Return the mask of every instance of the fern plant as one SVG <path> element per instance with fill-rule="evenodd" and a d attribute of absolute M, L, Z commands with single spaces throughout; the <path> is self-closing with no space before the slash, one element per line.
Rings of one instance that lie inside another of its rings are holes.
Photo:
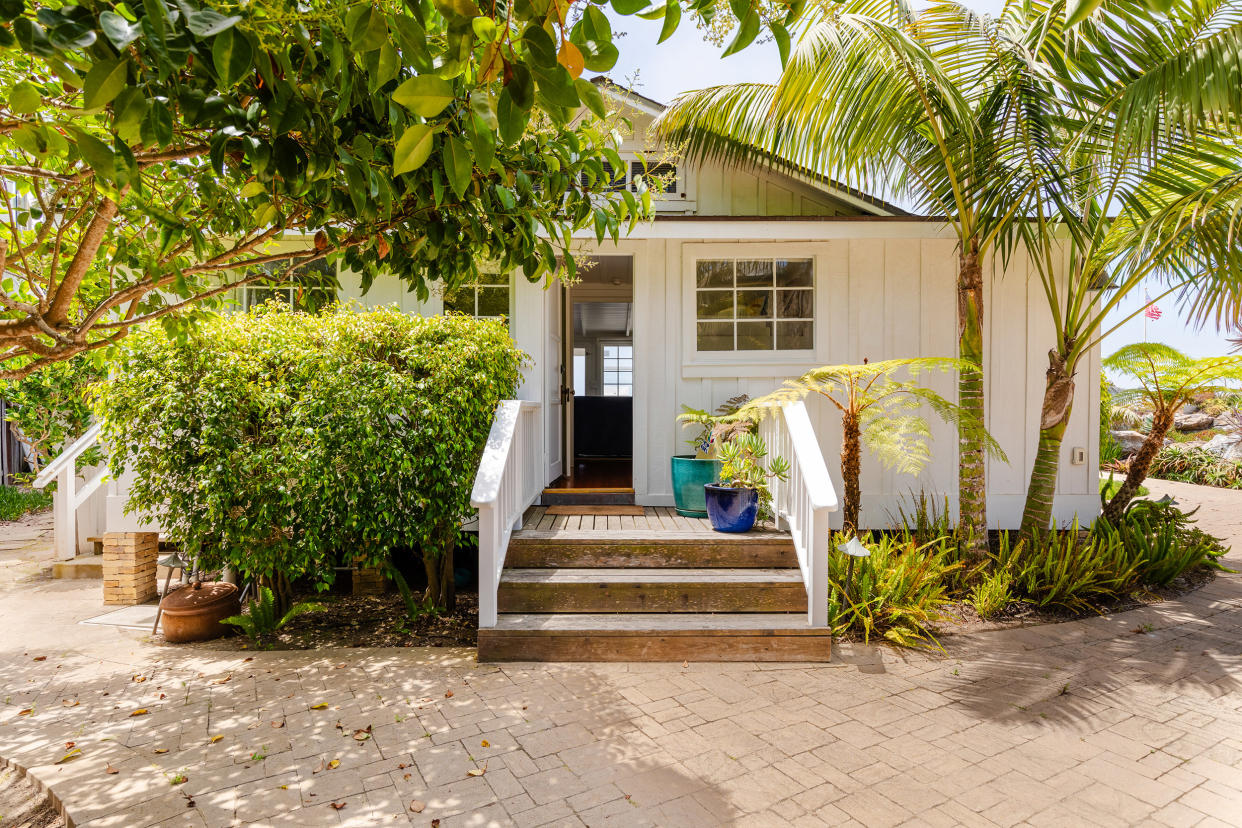
<path fill-rule="evenodd" d="M 883 465 L 904 474 L 918 474 L 931 459 L 931 430 L 921 412 L 926 408 L 945 421 L 957 425 L 960 432 L 980 441 L 989 453 L 1005 460 L 1005 453 L 971 412 L 919 383 L 917 378 L 928 372 L 977 372 L 979 368 L 964 360 L 948 358 L 907 358 L 855 365 L 841 365 L 818 367 L 774 392 L 745 405 L 736 416 L 760 416 L 773 406 L 790 399 L 799 399 L 813 393 L 825 398 L 841 413 L 843 430 L 841 462 L 844 491 L 842 502 L 844 529 L 857 532 L 860 507 L 861 445 L 865 445 Z"/>
<path fill-rule="evenodd" d="M 322 611 L 326 609 L 322 604 L 310 602 L 300 602 L 293 605 L 283 615 L 279 614 L 276 597 L 273 591 L 265 586 L 259 586 L 259 598 L 249 603 L 248 612 L 223 619 L 223 623 L 238 627 L 244 635 L 254 641 L 278 631 L 295 618 L 305 614 Z"/>
<path fill-rule="evenodd" d="M 1152 423 L 1149 434 L 1129 465 L 1126 477 L 1118 490 L 1104 506 L 1103 514 L 1111 523 L 1116 523 L 1146 477 L 1180 408 L 1206 392 L 1224 388 L 1228 382 L 1242 381 L 1242 356 L 1226 356 L 1195 359 L 1167 345 L 1143 342 L 1125 346 L 1104 360 L 1104 367 L 1115 373 L 1126 376 L 1138 384 L 1138 388 L 1119 390 L 1114 393 L 1115 403 L 1132 408 L 1140 403 L 1152 411 Z"/>
<path fill-rule="evenodd" d="M 696 409 L 684 404 L 676 420 L 685 427 L 698 426 L 699 430 L 688 442 L 695 450 L 696 455 L 704 459 L 713 457 L 718 446 L 739 434 L 754 430 L 754 421 L 732 418 L 751 398 L 746 394 L 740 394 L 725 400 L 712 414 L 704 409 Z"/>

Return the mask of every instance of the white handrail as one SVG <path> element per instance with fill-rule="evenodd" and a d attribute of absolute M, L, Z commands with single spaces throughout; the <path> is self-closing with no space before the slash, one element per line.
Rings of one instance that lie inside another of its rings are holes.
<path fill-rule="evenodd" d="M 66 448 L 40 472 L 33 484 L 36 488 L 44 488 L 53 481 L 57 480 L 57 489 L 53 498 L 54 542 L 56 557 L 61 560 L 70 560 L 77 554 L 77 511 L 100 487 L 108 476 L 107 467 L 102 468 L 78 490 L 76 460 L 89 449 L 98 443 L 102 432 L 102 425 L 97 422 Z"/>
<path fill-rule="evenodd" d="M 784 524 L 791 534 L 808 596 L 808 620 L 811 627 L 827 627 L 829 528 L 829 514 L 838 509 L 838 500 L 805 405 L 801 400 L 778 404 L 760 423 L 760 433 L 766 444 L 770 457 L 780 456 L 789 463 L 789 475 L 786 481 L 771 480 L 770 487 L 778 526 Z"/>
<path fill-rule="evenodd" d="M 524 512 L 539 497 L 545 481 L 543 473 L 542 422 L 539 415 L 540 403 L 513 400 L 499 402 L 472 490 L 471 505 L 479 511 L 479 627 L 495 627 L 497 620 L 497 592 L 509 540 L 513 531 L 521 528 Z"/>

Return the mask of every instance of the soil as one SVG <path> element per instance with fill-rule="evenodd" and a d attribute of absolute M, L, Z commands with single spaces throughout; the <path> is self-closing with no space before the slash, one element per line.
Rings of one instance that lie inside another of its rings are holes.
<path fill-rule="evenodd" d="M 978 614 L 972 605 L 966 602 L 957 602 L 947 605 L 944 609 L 947 619 L 934 626 L 937 637 L 1067 622 L 1100 615 L 1115 614 L 1177 598 L 1200 588 L 1215 579 L 1217 570 L 1201 567 L 1177 577 L 1166 587 L 1135 592 L 1115 600 L 1093 602 L 1088 610 L 1076 611 L 1055 607 L 1040 607 L 1032 603 L 1020 600 L 1011 602 L 998 618 L 984 619 Z"/>
<path fill-rule="evenodd" d="M 295 600 L 319 603 L 327 608 L 323 611 L 298 616 L 282 629 L 256 643 L 240 635 L 182 646 L 214 650 L 231 649 L 312 650 L 369 647 L 475 647 L 477 640 L 478 616 L 477 593 L 458 593 L 456 611 L 439 615 L 424 614 L 416 619 L 411 619 L 399 594 L 394 592 L 375 596 L 355 596 L 347 594 L 300 594 Z"/>
<path fill-rule="evenodd" d="M 28 778 L 13 768 L 0 770 L 0 826 L 7 828 L 63 828 L 66 824 L 49 797 Z"/>

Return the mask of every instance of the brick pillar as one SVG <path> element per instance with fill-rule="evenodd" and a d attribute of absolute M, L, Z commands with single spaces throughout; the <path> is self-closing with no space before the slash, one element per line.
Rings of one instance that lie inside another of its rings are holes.
<path fill-rule="evenodd" d="M 158 534 L 153 532 L 126 532 L 122 533 L 105 533 L 103 543 L 104 605 L 139 605 L 157 596 L 156 574 L 158 553 Z"/>
<path fill-rule="evenodd" d="M 387 580 L 382 569 L 356 566 L 353 572 L 352 589 L 352 594 L 356 596 L 380 595 L 385 593 L 387 586 Z"/>

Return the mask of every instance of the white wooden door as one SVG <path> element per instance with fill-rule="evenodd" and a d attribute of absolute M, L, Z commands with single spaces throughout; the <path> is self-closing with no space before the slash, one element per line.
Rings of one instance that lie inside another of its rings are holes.
<path fill-rule="evenodd" d="M 550 483 L 567 472 L 564 461 L 564 410 L 562 388 L 564 355 L 563 316 L 563 287 L 556 283 L 543 291 L 546 340 L 544 344 L 543 374 L 543 399 L 545 407 L 545 443 L 547 455 L 547 479 Z"/>
<path fill-rule="evenodd" d="M 563 428 L 564 440 L 564 475 L 572 476 L 574 468 L 574 397 L 578 389 L 574 389 L 574 323 L 572 293 L 571 288 L 561 285 L 561 326 L 562 336 L 560 360 Z"/>

